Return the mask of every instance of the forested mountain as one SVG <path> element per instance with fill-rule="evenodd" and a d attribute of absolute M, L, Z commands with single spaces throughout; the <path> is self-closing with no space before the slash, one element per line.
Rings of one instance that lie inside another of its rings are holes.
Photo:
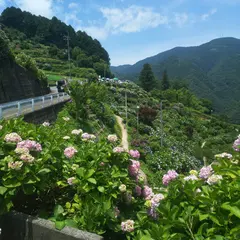
<path fill-rule="evenodd" d="M 71 39 L 70 44 L 71 47 L 78 47 L 82 49 L 88 55 L 93 55 L 109 63 L 110 60 L 107 52 L 101 45 L 98 40 L 94 39 L 94 40 L 84 32 L 80 31 L 76 32 L 72 27 L 67 25 L 59 20 L 55 16 L 50 20 L 44 17 L 32 15 L 31 13 L 23 11 L 17 8 L 12 7 L 4 10 L 0 18 L 0 22 L 6 26 L 16 29 L 23 33 L 29 38 L 33 38 L 40 43 L 47 45 L 53 44 L 61 49 L 66 47 L 66 41 L 63 37 L 69 35 Z"/>
<path fill-rule="evenodd" d="M 151 64 L 154 73 L 157 79 L 161 80 L 164 69 L 166 69 L 171 79 L 183 79 L 188 81 L 191 89 L 200 97 L 207 98 L 213 101 L 214 106 L 214 110 L 218 113 L 227 115 L 234 122 L 240 122 L 240 44 L 240 40 L 235 38 L 220 38 L 196 47 L 178 47 L 149 58 L 140 61 L 133 65 L 126 65 L 112 68 L 113 73 L 119 77 L 137 81 L 141 69 L 145 63 Z"/>
<path fill-rule="evenodd" d="M 68 60 L 67 45 L 66 39 L 69 35 L 70 41 L 69 40 L 71 59 L 71 75 L 78 77 L 84 76 L 89 77 L 84 73 L 88 72 L 90 77 L 95 78 L 99 75 L 104 75 L 104 72 L 109 78 L 111 75 L 109 68 L 110 59 L 107 51 L 103 48 L 98 40 L 94 39 L 82 31 L 75 31 L 72 27 L 65 24 L 55 17 L 54 16 L 51 20 L 44 17 L 32 15 L 31 13 L 23 11 L 20 9 L 12 7 L 4 9 L 0 17 L 0 24 L 10 40 L 12 50 L 17 53 L 22 52 L 34 58 L 40 68 L 58 73 L 62 75 L 70 75 L 68 65 L 63 62 Z"/>

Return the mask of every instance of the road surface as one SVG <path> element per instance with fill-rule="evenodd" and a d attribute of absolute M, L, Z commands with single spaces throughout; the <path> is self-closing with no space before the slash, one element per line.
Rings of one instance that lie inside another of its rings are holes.
<path fill-rule="evenodd" d="M 32 105 L 32 99 L 28 99 L 1 104 L 0 103 L 0 108 L 2 108 L 2 113 L 0 114 L 0 118 L 9 119 L 13 117 L 14 117 L 28 113 L 54 105 L 60 102 L 62 102 L 70 99 L 69 95 L 61 96 L 62 94 L 58 97 L 58 95 L 56 94 L 50 94 L 40 97 L 33 98 L 34 100 L 34 105 Z M 19 102 L 20 106 L 18 104 Z M 44 96 L 44 101 L 43 99 Z"/>

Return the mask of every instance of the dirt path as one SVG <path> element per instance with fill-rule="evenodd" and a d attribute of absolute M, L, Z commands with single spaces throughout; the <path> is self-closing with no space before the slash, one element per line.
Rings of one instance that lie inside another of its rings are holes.
<path fill-rule="evenodd" d="M 118 116 L 116 116 L 117 121 L 120 126 L 122 134 L 122 140 L 121 144 L 124 149 L 128 151 L 129 149 L 128 139 L 128 135 L 127 130 L 122 118 Z"/>
<path fill-rule="evenodd" d="M 124 149 L 128 151 L 129 151 L 128 135 L 127 130 L 122 118 L 118 116 L 116 116 L 117 121 L 121 128 L 122 134 L 122 140 L 121 144 Z M 145 185 L 146 183 L 147 185 L 147 177 L 145 173 L 140 169 L 139 174 L 143 179 Z"/>

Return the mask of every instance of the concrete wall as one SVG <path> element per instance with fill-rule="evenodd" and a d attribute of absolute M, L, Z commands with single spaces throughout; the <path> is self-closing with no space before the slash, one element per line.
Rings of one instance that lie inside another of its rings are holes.
<path fill-rule="evenodd" d="M 55 229 L 54 223 L 50 221 L 42 219 L 32 217 L 21 213 L 16 212 L 12 212 L 8 214 L 1 217 L 1 235 L 0 239 L 3 240 L 104 240 L 101 236 L 76 229 L 68 227 L 66 227 L 60 231 Z"/>
<path fill-rule="evenodd" d="M 24 121 L 31 123 L 37 124 L 41 124 L 46 121 L 51 122 L 52 122 L 56 121 L 57 117 L 57 115 L 62 109 L 64 105 L 67 101 L 65 101 L 52 106 L 47 107 L 24 115 Z"/>

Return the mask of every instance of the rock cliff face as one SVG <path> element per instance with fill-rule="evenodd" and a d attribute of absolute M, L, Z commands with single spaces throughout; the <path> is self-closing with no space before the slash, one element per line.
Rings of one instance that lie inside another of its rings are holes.
<path fill-rule="evenodd" d="M 45 87 L 42 87 L 40 80 L 37 79 L 32 73 L 15 63 L 13 60 L 9 59 L 5 59 L 5 61 L 4 62 L 0 62 L 0 103 L 2 103 L 12 101 L 39 96 L 49 93 L 49 88 Z"/>

